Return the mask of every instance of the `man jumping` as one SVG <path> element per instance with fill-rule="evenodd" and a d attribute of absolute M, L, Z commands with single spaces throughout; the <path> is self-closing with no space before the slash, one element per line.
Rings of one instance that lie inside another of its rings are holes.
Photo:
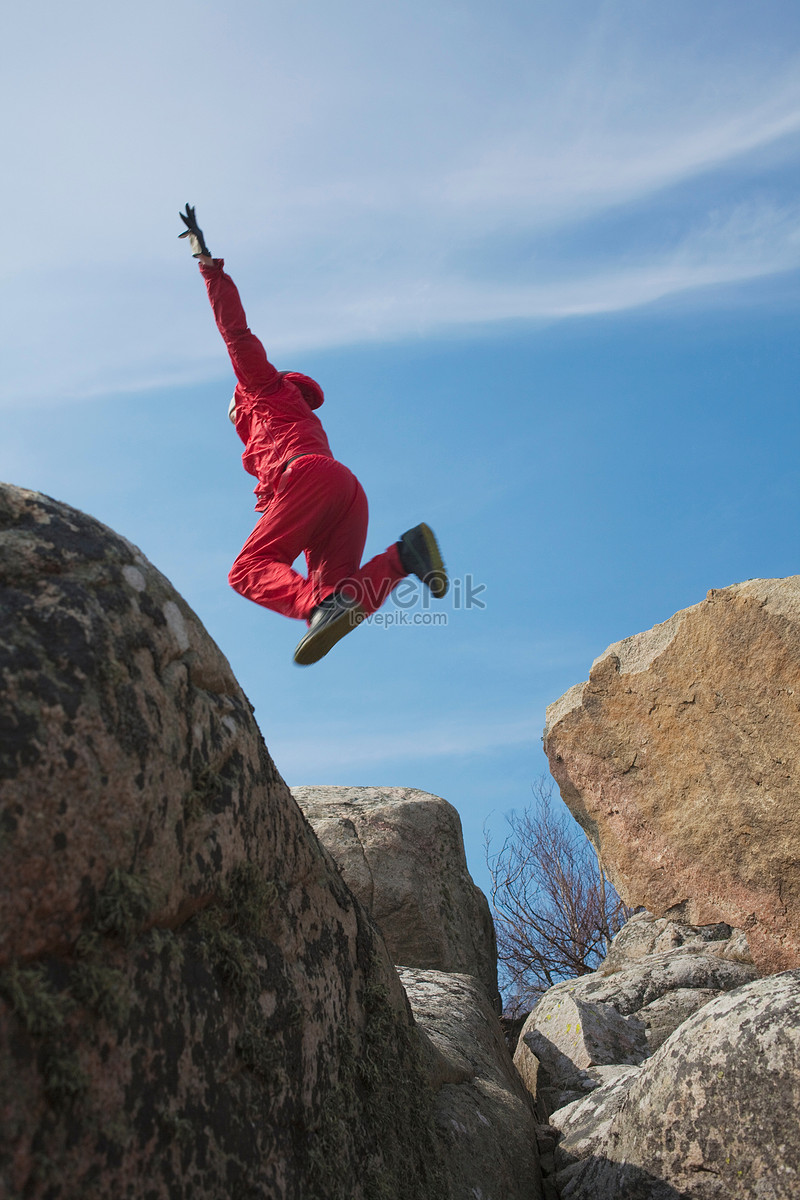
<path fill-rule="evenodd" d="M 369 523 L 366 493 L 350 470 L 334 458 L 321 422 L 314 412 L 323 402 L 323 391 L 313 379 L 295 372 L 280 372 L 269 362 L 263 345 L 249 329 L 237 288 L 224 270 L 224 260 L 210 256 L 192 206 L 180 214 L 194 257 L 198 259 L 218 329 L 225 342 L 238 381 L 227 412 L 245 446 L 242 459 L 245 470 L 256 478 L 256 512 L 263 513 L 227 576 L 234 590 L 266 608 L 307 622 L 308 629 L 295 650 L 294 661 L 302 666 L 318 661 L 346 634 L 383 604 L 394 587 L 409 574 L 417 575 L 437 599 L 445 596 L 449 583 L 434 534 L 426 524 L 417 525 L 375 558 L 360 565 Z M 307 578 L 295 571 L 291 565 L 302 552 L 306 558 Z"/>

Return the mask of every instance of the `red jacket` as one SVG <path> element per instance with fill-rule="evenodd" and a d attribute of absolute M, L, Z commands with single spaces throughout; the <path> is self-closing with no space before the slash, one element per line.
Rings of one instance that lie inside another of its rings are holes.
<path fill-rule="evenodd" d="M 298 373 L 279 372 L 270 362 L 259 339 L 249 330 L 237 288 L 230 277 L 223 271 L 224 259 L 215 259 L 212 267 L 200 265 L 218 328 L 225 342 L 238 382 L 235 391 L 236 409 L 235 428 L 245 446 L 242 458 L 244 469 L 258 479 L 256 511 L 264 512 L 276 489 L 278 481 L 287 461 L 298 454 L 314 453 L 333 458 L 322 424 L 312 410 L 323 403 L 323 393 L 316 382 Z"/>

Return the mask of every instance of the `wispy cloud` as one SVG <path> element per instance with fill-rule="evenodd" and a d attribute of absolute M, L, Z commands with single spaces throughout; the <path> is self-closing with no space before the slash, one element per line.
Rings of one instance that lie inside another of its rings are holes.
<path fill-rule="evenodd" d="M 337 729 L 329 723 L 324 736 L 314 738 L 285 736 L 273 726 L 270 731 L 269 748 L 284 775 L 292 781 L 311 778 L 318 773 L 330 775 L 342 768 L 380 766 L 396 767 L 397 763 L 407 759 L 412 746 L 415 761 L 491 754 L 495 751 L 536 742 L 540 736 L 541 717 L 532 714 L 522 718 L 516 713 L 507 720 L 488 721 L 444 719 L 437 723 L 420 722 L 418 728 L 411 724 L 389 732 L 379 727 L 372 730 L 360 728 L 355 733 L 348 723 Z"/>
<path fill-rule="evenodd" d="M 177 206 L 196 201 L 213 250 L 226 253 L 246 296 L 251 320 L 278 354 L 350 342 L 427 334 L 459 325 L 623 310 L 691 289 L 746 281 L 800 266 L 797 209 L 786 177 L 796 180 L 800 121 L 800 58 L 791 50 L 792 6 L 770 0 L 771 22 L 755 22 L 746 5 L 710 3 L 702 12 L 680 0 L 665 13 L 649 13 L 629 1 L 569 0 L 557 15 L 519 13 L 517 5 L 380 8 L 355 0 L 335 11 L 315 0 L 302 7 L 208 6 L 200 23 L 186 0 L 164 9 L 147 0 L 132 15 L 86 0 L 68 15 L 50 0 L 33 0 L 9 31 L 3 100 L 5 165 L 14 185 L 3 196 L 5 295 L 13 298 L 0 331 L 4 367 L 0 401 L 121 391 L 196 380 L 227 372 L 202 309 L 201 286 L 177 241 Z M 602 220 L 634 209 L 640 231 L 655 197 L 672 216 L 668 237 L 660 226 L 626 243 L 623 229 L 610 256 Z M 705 180 L 725 172 L 727 194 L 710 202 Z"/>

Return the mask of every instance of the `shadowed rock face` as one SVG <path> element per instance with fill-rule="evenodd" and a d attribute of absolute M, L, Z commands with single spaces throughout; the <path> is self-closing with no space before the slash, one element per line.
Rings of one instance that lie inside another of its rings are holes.
<path fill-rule="evenodd" d="M 440 1054 L 449 1073 L 436 1095 L 436 1120 L 446 1150 L 448 1169 L 456 1194 L 470 1200 L 541 1200 L 542 1190 L 532 1106 L 508 1054 L 500 1025 L 480 983 L 472 976 L 428 970 L 401 968 L 399 973 L 417 1020 Z"/>
<path fill-rule="evenodd" d="M 611 646 L 594 664 L 588 682 L 577 686 L 548 709 L 545 743 L 552 772 L 570 809 L 598 848 L 615 885 L 628 904 L 699 925 L 723 921 L 746 932 L 754 960 L 764 972 L 800 965 L 800 805 L 796 802 L 800 768 L 800 578 L 757 580 L 709 593 L 707 599 L 649 631 Z"/>
<path fill-rule="evenodd" d="M 317 834 L 342 870 L 343 878 L 379 926 L 395 965 L 474 975 L 482 981 L 491 1001 L 499 1003 L 494 928 L 487 900 L 474 883 L 467 868 L 460 819 L 455 808 L 442 798 L 413 788 L 311 786 L 293 788 L 293 793 Z"/>
<path fill-rule="evenodd" d="M 0 1195 L 61 1200 L 145 1195 L 151 1200 L 201 1200 L 254 1195 L 286 1200 L 361 1200 L 381 1185 L 410 1200 L 450 1195 L 441 1171 L 431 1095 L 408 1005 L 381 938 L 314 835 L 274 767 L 227 662 L 184 602 L 135 547 L 87 516 L 35 493 L 0 484 L 0 1078 Z"/>

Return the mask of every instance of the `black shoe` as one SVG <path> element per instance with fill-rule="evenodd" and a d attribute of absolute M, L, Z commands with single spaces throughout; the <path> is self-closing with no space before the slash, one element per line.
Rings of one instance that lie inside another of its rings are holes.
<path fill-rule="evenodd" d="M 299 665 L 309 665 L 318 661 L 343 637 L 358 625 L 368 615 L 358 602 L 337 593 L 333 593 L 312 610 L 308 631 L 300 641 L 294 653 L 294 662 Z"/>
<path fill-rule="evenodd" d="M 427 524 L 423 523 L 403 534 L 398 544 L 401 562 L 406 571 L 415 575 L 428 587 L 435 598 L 442 598 L 448 590 L 448 580 L 445 568 L 437 542 L 433 532 Z"/>

